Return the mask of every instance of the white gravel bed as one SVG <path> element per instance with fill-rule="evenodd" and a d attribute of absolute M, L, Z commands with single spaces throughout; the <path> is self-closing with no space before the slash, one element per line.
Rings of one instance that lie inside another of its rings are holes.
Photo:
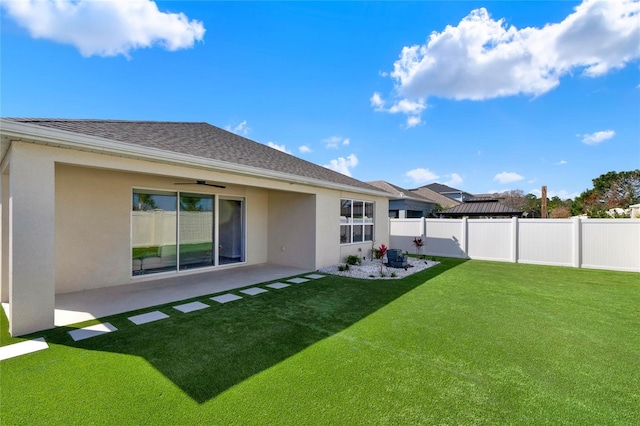
<path fill-rule="evenodd" d="M 361 265 L 349 265 L 349 271 L 339 271 L 339 267 L 346 265 L 344 263 L 320 269 L 319 272 L 324 273 L 354 278 L 367 279 L 399 279 L 439 264 L 439 262 L 435 261 L 418 259 L 409 257 L 408 262 L 411 266 L 406 269 L 383 266 L 382 271 L 383 277 L 380 273 L 381 260 L 364 260 Z M 396 276 L 391 276 L 393 274 Z"/>

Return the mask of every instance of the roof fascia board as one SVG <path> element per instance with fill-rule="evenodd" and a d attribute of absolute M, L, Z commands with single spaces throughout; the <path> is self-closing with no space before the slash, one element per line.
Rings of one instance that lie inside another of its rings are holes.
<path fill-rule="evenodd" d="M 389 198 L 389 194 L 383 191 L 377 191 L 279 172 L 265 169 L 185 154 L 178 153 L 86 135 L 63 130 L 48 128 L 31 124 L 0 119 L 0 134 L 19 140 L 35 143 L 39 142 L 49 145 L 126 157 L 201 168 L 213 168 L 230 173 L 277 180 L 293 184 L 334 189 Z"/>

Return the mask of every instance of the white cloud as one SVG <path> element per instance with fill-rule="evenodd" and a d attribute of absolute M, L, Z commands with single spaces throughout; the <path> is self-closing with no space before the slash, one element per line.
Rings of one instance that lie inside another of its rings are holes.
<path fill-rule="evenodd" d="M 234 126 L 230 124 L 226 125 L 224 129 L 239 135 L 247 135 L 251 130 L 252 129 L 248 127 L 246 119 L 244 120 L 238 124 Z"/>
<path fill-rule="evenodd" d="M 303 145 L 299 147 L 299 151 L 302 153 L 308 153 L 312 152 L 311 148 L 305 145 Z"/>
<path fill-rule="evenodd" d="M 424 100 L 412 101 L 406 99 L 402 99 L 390 107 L 387 111 L 392 114 L 398 113 L 411 114 L 411 115 L 420 114 L 426 107 Z"/>
<path fill-rule="evenodd" d="M 341 157 L 331 160 L 329 164 L 323 165 L 325 167 L 348 176 L 352 176 L 350 170 L 358 165 L 358 159 L 354 154 L 350 154 L 347 158 Z"/>
<path fill-rule="evenodd" d="M 384 110 L 384 106 L 385 102 L 381 97 L 380 93 L 376 92 L 375 91 L 370 99 L 371 105 L 376 111 L 380 111 Z"/>
<path fill-rule="evenodd" d="M 408 129 L 419 125 L 423 123 L 423 122 L 420 117 L 421 116 L 408 116 L 407 119 L 405 127 Z"/>
<path fill-rule="evenodd" d="M 455 187 L 460 185 L 463 183 L 463 179 L 460 175 L 456 173 L 451 173 L 453 174 L 446 176 L 450 179 L 447 181 L 443 184 L 451 187 Z"/>
<path fill-rule="evenodd" d="M 567 164 L 567 161 L 565 160 L 561 160 L 558 162 L 553 164 L 556 165 L 563 165 Z"/>
<path fill-rule="evenodd" d="M 182 13 L 161 12 L 153 0 L 121 0 L 101 1 L 79 0 L 75 1 L 63 0 L 27 0 L 25 1 L 6 1 L 1 4 L 17 23 L 28 30 L 32 37 L 52 40 L 59 43 L 74 45 L 83 56 L 114 56 L 122 54 L 127 58 L 131 50 L 160 46 L 170 51 L 193 47 L 195 42 L 203 40 L 205 29 L 202 21 L 190 20 Z"/>
<path fill-rule="evenodd" d="M 519 181 L 524 179 L 524 177 L 514 172 L 504 172 L 497 174 L 493 179 L 493 180 L 503 184 L 508 183 Z"/>
<path fill-rule="evenodd" d="M 434 181 L 440 177 L 428 169 L 422 168 L 416 168 L 405 173 L 405 175 L 412 183 L 416 185 L 420 185 L 428 183 Z"/>
<path fill-rule="evenodd" d="M 557 87 L 562 76 L 577 72 L 589 77 L 598 77 L 614 69 L 621 68 L 640 57 L 640 28 L 638 21 L 640 2 L 631 0 L 611 1 L 586 0 L 561 22 L 547 24 L 540 28 L 530 27 L 519 29 L 506 23 L 504 19 L 494 20 L 485 8 L 474 9 L 456 25 L 448 25 L 440 32 L 433 31 L 423 45 L 404 46 L 390 74 L 395 86 L 394 91 L 400 101 L 414 102 L 431 97 L 439 97 L 460 100 L 481 100 L 522 94 L 539 96 Z"/>
<path fill-rule="evenodd" d="M 382 98 L 378 92 L 375 92 L 370 99 L 371 105 L 376 112 L 386 112 L 392 114 L 402 113 L 408 115 L 405 126 L 406 129 L 414 127 L 422 124 L 421 114 L 427 107 L 427 105 L 423 98 L 415 101 L 404 99 L 399 100 L 388 108 L 384 108 L 386 103 Z"/>
<path fill-rule="evenodd" d="M 279 145 L 273 142 L 270 141 L 266 144 L 270 147 L 282 152 L 289 154 L 291 154 L 291 152 L 287 150 L 285 144 Z"/>
<path fill-rule="evenodd" d="M 344 138 L 340 136 L 332 136 L 322 140 L 325 144 L 326 148 L 333 149 L 337 149 L 340 145 L 344 146 L 348 146 L 350 143 L 350 139 L 348 138 Z"/>
<path fill-rule="evenodd" d="M 577 135 L 582 138 L 582 142 L 588 145 L 596 145 L 614 137 L 616 132 L 613 130 L 605 130 L 603 131 L 598 131 L 591 134 Z"/>

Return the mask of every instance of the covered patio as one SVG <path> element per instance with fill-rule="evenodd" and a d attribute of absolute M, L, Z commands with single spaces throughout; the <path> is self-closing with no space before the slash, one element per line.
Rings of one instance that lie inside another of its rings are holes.
<path fill-rule="evenodd" d="M 226 291 L 311 272 L 309 270 L 272 264 L 262 264 L 187 275 L 177 275 L 131 285 L 122 285 L 55 295 L 55 326 L 64 326 L 112 315 Z M 8 315 L 9 303 L 2 303 L 3 307 Z"/>

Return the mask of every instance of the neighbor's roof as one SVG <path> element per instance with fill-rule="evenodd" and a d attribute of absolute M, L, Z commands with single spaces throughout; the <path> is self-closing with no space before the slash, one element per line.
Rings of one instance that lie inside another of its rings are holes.
<path fill-rule="evenodd" d="M 204 122 L 177 122 L 71 119 L 4 118 L 1 120 L 20 123 L 125 143 L 144 147 L 220 161 L 227 163 L 256 168 L 343 185 L 379 193 L 379 189 L 355 179 L 227 131 Z"/>
<path fill-rule="evenodd" d="M 477 197 L 469 200 L 454 207 L 438 212 L 443 215 L 464 216 L 496 216 L 515 215 L 520 216 L 523 212 L 501 203 L 498 199 L 487 197 Z"/>
<path fill-rule="evenodd" d="M 445 208 L 459 205 L 460 202 L 452 199 L 444 195 L 442 195 L 424 186 L 419 188 L 409 190 L 413 193 L 428 199 L 433 200 L 440 205 Z"/>
<path fill-rule="evenodd" d="M 434 183 L 423 186 L 423 188 L 427 188 L 440 194 L 459 194 L 461 193 L 471 195 L 473 195 L 469 193 L 455 188 L 453 188 L 443 184 L 437 183 Z"/>
<path fill-rule="evenodd" d="M 407 199 L 431 203 L 437 203 L 435 201 L 412 192 L 411 191 L 392 184 L 386 181 L 379 180 L 377 181 L 372 181 L 366 182 L 370 185 L 392 194 L 397 198 L 393 199 Z"/>

